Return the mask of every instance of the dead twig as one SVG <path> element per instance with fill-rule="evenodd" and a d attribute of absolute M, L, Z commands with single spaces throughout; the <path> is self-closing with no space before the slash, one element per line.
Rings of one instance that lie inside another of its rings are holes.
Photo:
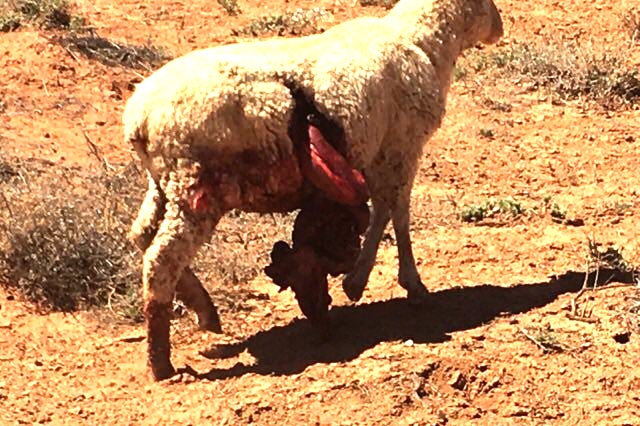
<path fill-rule="evenodd" d="M 74 60 L 79 62 L 79 59 L 77 55 L 70 49 L 66 46 L 63 46 L 65 51 L 71 56 Z"/>
<path fill-rule="evenodd" d="M 120 343 L 135 343 L 144 341 L 147 337 L 144 335 L 134 335 L 130 336 L 123 336 L 109 341 L 105 343 L 96 345 L 96 349 L 101 349 Z"/>
<path fill-rule="evenodd" d="M 82 130 L 86 142 L 89 148 L 91 154 L 95 156 L 102 165 L 106 172 L 112 172 L 116 170 L 106 159 L 101 153 L 98 147 L 91 139 L 87 133 L 85 129 Z"/>
<path fill-rule="evenodd" d="M 3 192 L 0 192 L 0 197 L 2 197 L 2 199 L 7 208 L 7 210 L 12 218 L 14 215 L 9 202 Z"/>
<path fill-rule="evenodd" d="M 564 346 L 556 342 L 549 342 L 545 341 L 539 337 L 533 336 L 527 332 L 523 327 L 519 327 L 519 331 L 527 338 L 533 342 L 541 349 L 546 353 L 553 352 L 558 352 L 566 350 Z"/>
<path fill-rule="evenodd" d="M 589 282 L 590 268 L 590 261 L 587 257 L 585 268 L 585 276 L 583 284 L 581 288 L 577 294 L 572 298 L 571 303 L 571 308 L 570 317 L 575 318 L 581 317 L 582 316 L 577 314 L 577 303 L 578 299 L 580 299 L 587 289 L 589 285 L 588 280 Z M 599 266 L 596 271 L 595 283 L 594 284 L 594 289 L 598 279 Z"/>

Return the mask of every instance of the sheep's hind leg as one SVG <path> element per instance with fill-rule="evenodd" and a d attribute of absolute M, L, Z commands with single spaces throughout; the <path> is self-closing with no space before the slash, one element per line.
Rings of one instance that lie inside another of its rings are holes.
<path fill-rule="evenodd" d="M 199 247 L 210 237 L 219 217 L 208 216 L 190 217 L 190 213 L 182 211 L 174 201 L 167 205 L 167 210 L 156 235 L 143 257 L 143 287 L 144 311 L 147 327 L 148 362 L 155 380 L 162 380 L 173 376 L 175 372 L 170 360 L 170 325 L 171 305 L 178 281 L 184 269 L 188 267 Z"/>
<path fill-rule="evenodd" d="M 218 312 L 210 296 L 190 267 L 186 267 L 179 279 L 176 289 L 176 298 L 184 303 L 187 308 L 195 312 L 200 329 L 220 333 L 222 329 Z M 136 219 L 132 225 L 128 238 L 135 243 L 142 252 L 147 250 L 158 231 L 158 227 L 165 214 L 166 198 L 152 177 L 148 175 L 149 186 Z"/>
<path fill-rule="evenodd" d="M 362 296 L 375 262 L 378 248 L 385 228 L 390 219 L 389 211 L 385 204 L 372 197 L 372 216 L 371 223 L 365 235 L 363 246 L 355 263 L 353 270 L 347 274 L 342 283 L 343 289 L 350 300 L 355 302 L 359 300 Z"/>
<path fill-rule="evenodd" d="M 186 267 L 183 272 L 177 284 L 176 291 L 176 298 L 184 303 L 186 307 L 196 313 L 198 325 L 200 329 L 217 333 L 223 333 L 219 316 L 216 308 L 209 294 L 190 267 Z"/>

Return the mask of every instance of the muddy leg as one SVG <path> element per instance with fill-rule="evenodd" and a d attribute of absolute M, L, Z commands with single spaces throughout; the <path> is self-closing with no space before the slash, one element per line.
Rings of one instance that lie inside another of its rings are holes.
<path fill-rule="evenodd" d="M 154 380 L 163 380 L 171 377 L 175 374 L 175 370 L 172 365 L 170 359 L 170 328 L 171 304 L 161 303 L 154 300 L 151 300 L 145 303 L 143 310 L 147 328 L 148 361 Z"/>
<path fill-rule="evenodd" d="M 156 235 L 151 244 L 144 254 L 143 263 L 143 288 L 144 310 L 147 328 L 148 344 L 148 362 L 155 380 L 161 380 L 171 377 L 175 372 L 170 360 L 169 319 L 171 305 L 179 278 L 188 266 L 199 247 L 210 238 L 218 218 L 206 217 L 202 216 L 197 218 L 190 217 L 188 213 L 183 212 L 176 203 L 168 202 L 167 210 Z"/>
<path fill-rule="evenodd" d="M 201 329 L 218 333 L 222 333 L 221 323 L 217 310 L 208 293 L 201 282 L 188 266 L 178 280 L 176 291 L 176 298 L 184 303 L 186 307 L 196 313 L 198 320 L 198 324 Z M 132 225 L 129 237 L 143 252 L 148 248 L 158 231 L 158 227 L 165 214 L 166 198 L 154 180 L 148 175 L 149 186 L 136 219 Z"/>

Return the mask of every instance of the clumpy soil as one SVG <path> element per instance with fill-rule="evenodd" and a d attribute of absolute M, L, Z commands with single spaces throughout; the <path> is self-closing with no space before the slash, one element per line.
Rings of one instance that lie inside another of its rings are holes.
<path fill-rule="evenodd" d="M 40 313 L 4 289 L 0 294 L 0 424 L 318 424 L 365 425 L 568 424 L 640 425 L 639 296 L 632 275 L 600 273 L 600 289 L 584 293 L 576 302 L 578 317 L 571 315 L 572 301 L 586 280 L 588 239 L 617 249 L 632 266 L 640 264 L 638 225 L 640 218 L 640 114 L 637 107 L 607 111 L 583 98 L 564 102 L 543 89 L 524 85 L 516 76 L 478 80 L 472 73 L 454 82 L 444 126 L 427 145 L 413 196 L 413 239 L 420 272 L 432 296 L 424 306 L 410 306 L 396 280 L 397 256 L 391 231 L 386 235 L 365 296 L 359 304 L 349 304 L 336 279 L 330 281 L 332 337 L 321 341 L 301 315 L 291 291 L 282 292 L 263 274 L 240 284 L 219 285 L 214 275 L 201 275 L 220 308 L 225 335 L 198 332 L 188 316 L 172 322 L 173 359 L 177 368 L 189 364 L 200 376 L 184 375 L 163 383 L 153 383 L 147 373 L 143 325 L 110 320 L 100 312 Z M 122 142 L 121 112 L 134 84 L 151 71 L 104 65 L 55 43 L 56 32 L 26 27 L 0 35 L 0 142 L 5 150 L 22 158 L 49 159 L 51 167 L 70 164 L 88 168 L 99 167 L 84 137 L 88 137 L 111 164 L 131 160 L 131 149 Z M 241 14 L 231 17 L 214 1 L 101 1 L 76 3 L 73 12 L 85 17 L 100 36 L 121 42 L 161 46 L 174 56 L 196 48 L 250 38 L 232 32 L 259 16 L 302 7 L 324 7 L 330 13 L 317 25 L 326 28 L 351 17 L 382 14 L 384 9 L 340 1 L 240 1 Z M 562 41 L 578 42 L 587 49 L 617 52 L 631 69 L 640 67 L 640 49 L 623 23 L 623 13 L 635 3 L 626 0 L 560 2 L 499 0 L 507 31 L 503 41 L 483 54 L 521 43 L 553 45 Z M 479 223 L 466 223 L 458 216 L 465 206 L 514 197 L 526 210 L 515 217 L 507 213 Z M 557 220 L 551 213 L 554 202 L 570 221 Z"/>

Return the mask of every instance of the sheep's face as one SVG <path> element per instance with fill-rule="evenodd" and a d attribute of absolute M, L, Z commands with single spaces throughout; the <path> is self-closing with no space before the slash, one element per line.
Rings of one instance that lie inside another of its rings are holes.
<path fill-rule="evenodd" d="M 498 9 L 492 0 L 470 0 L 471 6 L 471 14 L 469 17 L 467 37 L 465 37 L 466 44 L 462 48 L 467 48 L 472 46 L 479 42 L 486 44 L 494 44 L 501 38 L 504 32 L 503 27 L 503 23 Z"/>

